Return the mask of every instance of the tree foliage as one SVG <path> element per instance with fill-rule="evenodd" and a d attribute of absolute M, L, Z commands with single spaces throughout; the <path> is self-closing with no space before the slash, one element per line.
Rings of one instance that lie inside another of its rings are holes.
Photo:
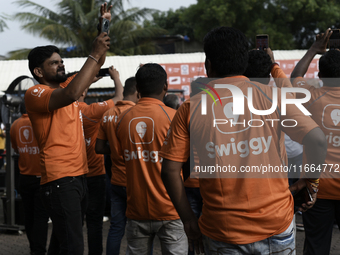
<path fill-rule="evenodd" d="M 97 34 L 96 27 L 98 23 L 99 11 L 102 1 L 94 0 L 63 0 L 58 3 L 58 12 L 55 12 L 43 6 L 28 0 L 20 0 L 15 2 L 22 7 L 29 7 L 34 8 L 34 12 L 22 12 L 15 14 L 14 18 L 20 21 L 23 29 L 35 35 L 49 40 L 54 43 L 66 48 L 71 47 L 62 52 L 64 57 L 76 57 L 87 56 L 91 49 L 92 43 Z M 145 8 L 141 9 L 135 8 L 124 10 L 123 5 L 123 0 L 111 0 L 106 3 L 114 5 L 111 10 L 112 16 L 109 35 L 111 40 L 111 46 L 108 55 L 127 55 L 153 53 L 154 47 L 148 38 L 165 32 L 158 28 L 145 28 L 141 25 L 141 21 L 150 16 L 154 10 Z M 27 57 L 25 50 L 15 51 L 10 53 L 11 57 Z"/>
<path fill-rule="evenodd" d="M 8 28 L 6 22 L 4 21 L 8 18 L 4 15 L 0 14 L 0 32 L 3 32 L 5 28 Z"/>
<path fill-rule="evenodd" d="M 315 34 L 324 31 L 329 27 L 334 28 L 340 28 L 340 2 L 335 0 L 232 0 L 198 0 L 196 4 L 174 11 L 163 12 L 153 16 L 153 20 L 150 24 L 165 28 L 176 33 L 192 33 L 192 38 L 199 41 L 203 40 L 205 34 L 213 28 L 220 26 L 229 26 L 237 28 L 244 32 L 249 39 L 251 46 L 255 47 L 255 38 L 256 34 L 269 34 L 270 46 L 273 49 L 299 49 L 308 48 L 314 40 Z M 176 23 L 171 20 L 179 20 Z"/>

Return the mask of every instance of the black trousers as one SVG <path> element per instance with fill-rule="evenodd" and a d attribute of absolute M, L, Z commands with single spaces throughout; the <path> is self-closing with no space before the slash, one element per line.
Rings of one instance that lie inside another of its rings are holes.
<path fill-rule="evenodd" d="M 25 220 L 25 226 L 27 237 L 29 241 L 31 252 L 37 255 L 44 254 L 46 253 L 46 247 L 48 227 L 48 219 L 49 217 L 47 211 L 44 206 L 40 194 L 40 179 L 35 176 L 29 175 L 20 175 L 20 193 L 22 198 L 24 210 Z"/>
<path fill-rule="evenodd" d="M 317 200 L 314 206 L 306 212 L 303 213 L 303 221 L 305 232 L 304 255 L 328 255 L 330 252 L 330 250 L 334 220 L 336 220 L 339 227 L 340 223 L 340 200 L 317 199 Z"/>
<path fill-rule="evenodd" d="M 53 226 L 52 234 L 48 254 L 51 255 L 70 255 L 68 254 L 77 255 L 83 255 L 84 250 L 83 229 L 82 231 L 84 216 L 87 206 L 87 189 L 86 178 L 83 176 L 78 176 L 76 177 L 65 177 L 48 183 L 41 186 L 41 193 L 44 204 L 52 220 Z"/>
<path fill-rule="evenodd" d="M 86 177 L 87 181 L 88 193 L 88 205 L 86 213 L 86 220 L 88 240 L 89 255 L 101 255 L 103 251 L 103 219 L 106 202 L 106 175 L 98 175 L 100 176 Z"/>

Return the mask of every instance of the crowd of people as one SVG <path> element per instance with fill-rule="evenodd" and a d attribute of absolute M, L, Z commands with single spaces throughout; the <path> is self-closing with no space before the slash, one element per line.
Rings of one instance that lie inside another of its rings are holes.
<path fill-rule="evenodd" d="M 338 128 L 340 111 L 340 84 L 335 78 L 340 78 L 340 50 L 327 50 L 331 29 L 317 36 L 315 42 L 296 66 L 289 80 L 276 62 L 270 49 L 249 51 L 248 41 L 243 33 L 235 28 L 219 27 L 208 32 L 204 38 L 205 66 L 209 81 L 197 82 L 219 97 L 219 102 L 206 95 L 206 89 L 192 88 L 191 98 L 181 104 L 176 95 L 168 94 L 167 73 L 158 63 L 147 63 L 140 66 L 134 76 L 126 80 L 124 88 L 115 67 L 109 67 L 109 74 L 115 85 L 115 97 L 106 101 L 88 105 L 84 101 L 89 86 L 98 79 L 97 75 L 104 62 L 111 41 L 106 32 L 99 32 L 93 43 L 92 51 L 81 69 L 72 76 L 67 76 L 58 48 L 54 46 L 35 47 L 28 56 L 30 72 L 39 83 L 26 91 L 21 117 L 11 126 L 11 143 L 19 158 L 21 192 L 25 210 L 25 225 L 32 255 L 46 254 L 48 219 L 52 220 L 53 228 L 47 254 L 84 254 L 83 226 L 86 222 L 89 254 L 103 254 L 103 222 L 106 189 L 104 155 L 109 155 L 112 163 L 109 195 L 111 203 L 110 227 L 106 242 L 106 255 L 119 254 L 121 242 L 125 234 L 127 242 L 126 254 L 145 255 L 152 254 L 154 236 L 159 238 L 163 254 L 295 254 L 294 212 L 302 211 L 305 230 L 304 254 L 329 254 L 333 223 L 340 222 L 340 214 L 338 166 L 340 128 Z M 316 54 L 322 54 L 319 63 L 319 77 L 324 82 L 321 88 L 312 87 L 303 77 Z M 297 168 L 298 176 L 283 171 L 250 172 L 241 170 L 256 166 Z M 111 19 L 110 7 L 103 3 L 100 11 L 101 19 Z M 303 192 L 305 196 L 302 203 L 294 205 L 294 195 Z M 276 86 L 269 85 L 270 75 L 274 78 Z M 208 168 L 210 172 L 196 170 Z"/>

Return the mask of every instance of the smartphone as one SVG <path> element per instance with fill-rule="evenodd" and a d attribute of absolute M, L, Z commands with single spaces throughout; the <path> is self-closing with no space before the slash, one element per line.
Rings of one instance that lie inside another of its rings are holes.
<path fill-rule="evenodd" d="M 104 69 L 100 69 L 98 74 L 95 76 L 100 77 L 109 76 L 110 75 L 109 72 L 109 68 L 102 68 Z"/>
<path fill-rule="evenodd" d="M 258 34 L 260 35 L 256 35 L 256 48 L 260 50 L 264 50 L 264 49 L 269 47 L 269 36 L 266 34 Z"/>
<path fill-rule="evenodd" d="M 294 209 L 295 213 L 297 211 L 299 207 L 301 207 L 303 203 L 306 203 L 310 201 L 312 202 L 313 200 L 312 196 L 308 188 L 306 187 L 305 187 L 293 195 L 294 201 Z"/>
<path fill-rule="evenodd" d="M 101 31 L 100 31 L 101 33 L 104 32 L 108 33 L 109 31 L 109 25 L 110 23 L 108 19 L 103 18 L 102 21 Z"/>
<path fill-rule="evenodd" d="M 333 28 L 332 33 L 329 39 L 329 49 L 333 50 L 334 49 L 340 49 L 340 29 L 334 29 Z"/>

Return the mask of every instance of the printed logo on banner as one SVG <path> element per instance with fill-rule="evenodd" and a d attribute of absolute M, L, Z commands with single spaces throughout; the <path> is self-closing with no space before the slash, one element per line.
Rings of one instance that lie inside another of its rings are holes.
<path fill-rule="evenodd" d="M 136 144 L 149 144 L 153 142 L 154 138 L 154 121 L 152 118 L 148 117 L 137 117 L 132 119 L 129 123 L 129 138 L 131 143 Z"/>
<path fill-rule="evenodd" d="M 190 86 L 188 85 L 184 85 L 180 87 L 182 88 L 180 89 L 184 90 L 184 96 L 189 96 L 190 94 Z"/>
<path fill-rule="evenodd" d="M 181 75 L 189 75 L 189 65 L 181 65 Z"/>
<path fill-rule="evenodd" d="M 180 85 L 181 83 L 181 77 L 179 76 L 170 76 L 169 79 L 169 84 L 172 85 Z"/>
<path fill-rule="evenodd" d="M 19 130 L 19 139 L 22 144 L 29 144 L 33 142 L 33 131 L 31 126 L 21 126 Z"/>
<path fill-rule="evenodd" d="M 173 70 L 172 67 L 169 67 L 168 70 L 169 73 L 172 73 Z"/>

